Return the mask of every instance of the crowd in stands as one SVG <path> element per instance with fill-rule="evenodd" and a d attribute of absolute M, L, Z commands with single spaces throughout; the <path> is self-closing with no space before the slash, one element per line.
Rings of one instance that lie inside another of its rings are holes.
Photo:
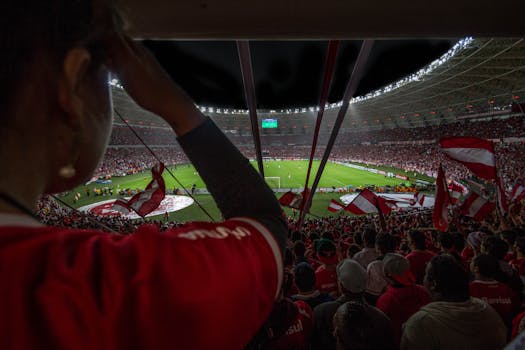
<path fill-rule="evenodd" d="M 309 219 L 302 228 L 295 227 L 296 219 L 288 217 L 290 232 L 284 259 L 285 271 L 281 293 L 270 316 L 246 349 L 423 349 L 439 343 L 440 348 L 455 349 L 464 348 L 499 349 L 525 329 L 524 285 L 525 277 L 525 207 L 518 203 L 512 208 L 513 218 L 502 222 L 496 214 L 481 223 L 463 216 L 457 216 L 448 232 L 439 232 L 432 229 L 431 209 L 416 209 L 406 212 L 396 212 L 386 217 L 384 229 L 377 216 L 345 216 Z M 132 221 L 118 217 L 102 218 L 65 209 L 48 196 L 40 201 L 38 214 L 43 222 L 50 225 L 84 228 L 94 228 L 129 233 L 148 220 Z M 177 227 L 180 223 L 151 221 L 163 229 Z"/>
<path fill-rule="evenodd" d="M 483 121 L 471 121 L 467 119 L 453 123 L 430 126 L 410 128 L 399 128 L 383 130 L 365 131 L 361 131 L 354 133 L 349 133 L 339 138 L 344 143 L 359 143 L 368 142 L 372 143 L 387 142 L 412 141 L 437 140 L 442 137 L 457 136 L 474 136 L 489 139 L 498 139 L 512 137 L 525 137 L 525 126 L 522 115 L 505 119 L 495 119 Z"/>

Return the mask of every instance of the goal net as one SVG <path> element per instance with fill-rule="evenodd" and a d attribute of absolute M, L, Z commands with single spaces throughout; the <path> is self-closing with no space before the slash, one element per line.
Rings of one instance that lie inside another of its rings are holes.
<path fill-rule="evenodd" d="M 265 180 L 269 187 L 273 189 L 274 188 L 280 189 L 281 187 L 280 177 L 265 177 Z"/>

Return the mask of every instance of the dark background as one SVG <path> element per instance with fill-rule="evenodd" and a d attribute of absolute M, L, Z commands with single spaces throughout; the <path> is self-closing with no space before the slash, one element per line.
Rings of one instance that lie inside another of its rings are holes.
<path fill-rule="evenodd" d="M 247 109 L 245 101 L 236 42 L 232 41 L 145 41 L 146 46 L 150 48 L 167 71 L 192 97 L 198 105 Z M 318 104 L 326 57 L 327 41 L 251 41 L 251 49 L 257 104 L 258 109 L 273 109 L 314 106 Z M 457 40 L 437 39 L 433 40 L 376 40 L 367 64 L 365 74 L 355 96 L 362 95 L 398 80 L 422 68 L 436 59 L 449 50 Z M 342 41 L 339 48 L 336 69 L 330 91 L 329 102 L 333 103 L 341 100 L 360 48 L 362 41 Z"/>

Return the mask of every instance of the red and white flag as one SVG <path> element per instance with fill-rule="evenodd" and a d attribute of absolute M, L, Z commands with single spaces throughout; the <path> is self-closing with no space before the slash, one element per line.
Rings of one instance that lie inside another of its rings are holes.
<path fill-rule="evenodd" d="M 297 193 L 293 193 L 292 191 L 288 191 L 281 196 L 278 201 L 282 206 L 291 207 L 289 208 L 299 209 L 303 200 L 303 196 L 301 194 Z"/>
<path fill-rule="evenodd" d="M 482 197 L 475 192 L 471 192 L 469 196 L 465 200 L 462 204 L 460 210 L 462 214 L 473 218 L 479 221 L 484 220 L 495 208 L 495 204 Z"/>
<path fill-rule="evenodd" d="M 450 220 L 448 209 L 450 203 L 450 199 L 445 176 L 444 172 L 440 163 L 440 165 L 436 182 L 436 192 L 434 208 L 433 215 L 433 221 L 434 227 L 441 231 L 447 231 Z"/>
<path fill-rule="evenodd" d="M 151 169 L 153 178 L 147 186 L 145 190 L 136 194 L 128 201 L 118 199 L 111 208 L 124 214 L 128 214 L 132 210 L 142 217 L 144 217 L 158 208 L 165 196 L 165 183 L 162 177 L 162 173 L 164 169 L 164 163 L 158 163 Z"/>
<path fill-rule="evenodd" d="M 496 164 L 494 148 L 492 141 L 471 137 L 451 137 L 447 138 L 442 138 L 439 142 L 441 149 L 445 155 L 451 159 L 459 162 L 463 164 L 477 176 L 484 179 L 491 180 L 496 178 Z"/>
<path fill-rule="evenodd" d="M 345 208 L 345 205 L 340 203 L 337 201 L 333 199 L 331 199 L 330 203 L 327 209 L 332 212 L 339 212 Z"/>
<path fill-rule="evenodd" d="M 410 205 L 412 206 L 416 206 L 414 205 L 418 204 L 422 207 L 426 197 L 423 193 L 417 192 L 414 193 L 414 198 L 410 200 Z"/>
<path fill-rule="evenodd" d="M 452 181 L 449 185 L 448 187 L 450 196 L 451 204 L 454 205 L 456 204 L 461 196 L 462 195 L 467 193 L 468 191 L 465 186 L 455 181 Z"/>
<path fill-rule="evenodd" d="M 511 202 L 518 202 L 522 199 L 525 198 L 525 186 L 521 184 L 517 183 L 512 190 L 510 197 Z"/>
<path fill-rule="evenodd" d="M 391 204 L 368 189 L 365 189 L 356 196 L 352 202 L 343 209 L 357 215 L 360 215 L 372 213 L 378 213 L 378 207 L 383 214 L 389 214 L 393 209 Z"/>

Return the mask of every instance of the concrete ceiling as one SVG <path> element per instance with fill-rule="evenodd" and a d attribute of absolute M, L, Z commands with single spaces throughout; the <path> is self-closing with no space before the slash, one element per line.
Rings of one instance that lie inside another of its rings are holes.
<path fill-rule="evenodd" d="M 369 0 L 363 1 L 345 0 L 178 0 L 119 0 L 130 23 L 130 33 L 136 38 L 191 39 L 263 39 L 390 38 L 460 37 L 470 35 L 477 37 L 520 37 L 525 35 L 525 2 L 518 0 L 438 0 L 410 0 L 388 1 Z"/>

